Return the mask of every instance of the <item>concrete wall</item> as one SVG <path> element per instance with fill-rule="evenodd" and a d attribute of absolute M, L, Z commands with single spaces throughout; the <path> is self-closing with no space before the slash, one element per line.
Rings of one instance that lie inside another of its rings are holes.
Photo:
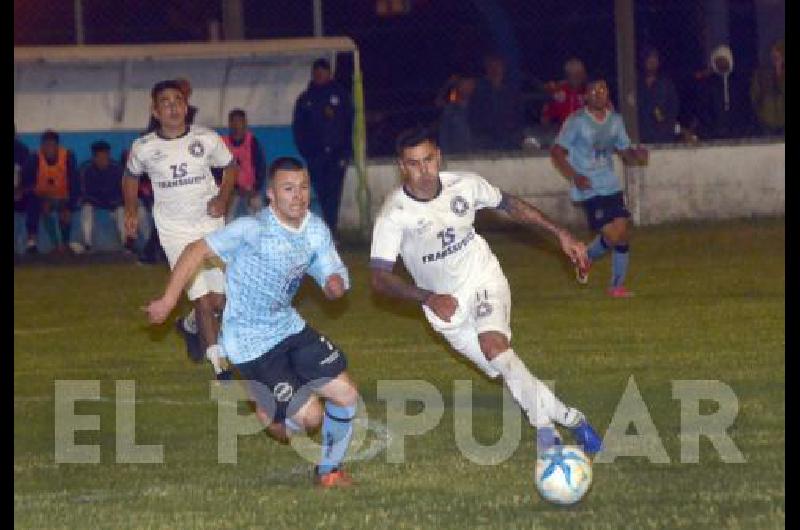
<path fill-rule="evenodd" d="M 628 197 L 628 203 L 637 224 L 655 224 L 672 221 L 784 215 L 785 211 L 785 142 L 756 142 L 752 143 L 652 148 L 648 168 L 626 170 L 624 179 Z M 505 191 L 530 199 L 543 211 L 557 221 L 572 226 L 586 226 L 582 210 L 569 199 L 567 183 L 554 169 L 547 155 L 506 155 L 494 158 L 449 159 L 446 164 L 447 169 L 475 171 Z M 399 181 L 398 172 L 393 160 L 370 160 L 368 167 L 373 221 L 386 195 Z M 344 228 L 358 228 L 359 216 L 355 195 L 355 174 L 352 166 L 347 173 L 339 225 Z M 618 164 L 617 174 L 623 175 L 622 166 Z"/>

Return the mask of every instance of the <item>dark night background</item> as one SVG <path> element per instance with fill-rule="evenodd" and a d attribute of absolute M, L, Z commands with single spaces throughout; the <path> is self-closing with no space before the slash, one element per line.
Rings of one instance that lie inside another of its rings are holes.
<path fill-rule="evenodd" d="M 438 111 L 434 104 L 435 95 L 451 73 L 481 75 L 482 54 L 496 51 L 509 58 L 510 74 L 517 77 L 527 97 L 526 122 L 535 123 L 543 100 L 542 82 L 561 78 L 564 61 L 573 55 L 583 59 L 590 74 L 606 75 L 614 91 L 617 72 L 613 0 L 532 1 L 528 0 L 405 0 L 410 9 L 406 14 L 383 18 L 376 14 L 376 0 L 323 0 L 324 35 L 346 35 L 354 39 L 361 51 L 368 127 L 372 154 L 383 154 L 383 137 L 410 123 L 435 121 Z M 209 20 L 222 20 L 220 0 L 83 0 L 86 44 L 122 44 L 209 40 Z M 714 0 L 635 1 L 637 51 L 651 45 L 661 49 L 663 68 L 675 80 L 683 100 L 691 99 L 694 73 L 707 65 L 707 32 L 719 14 L 707 8 Z M 66 44 L 75 43 L 73 1 L 14 0 L 14 42 L 18 45 Z M 246 39 L 312 36 L 313 32 L 312 0 L 242 0 Z M 736 69 L 750 73 L 758 64 L 763 44 L 758 41 L 756 20 L 756 0 L 729 0 L 725 2 L 729 40 L 735 59 Z"/>

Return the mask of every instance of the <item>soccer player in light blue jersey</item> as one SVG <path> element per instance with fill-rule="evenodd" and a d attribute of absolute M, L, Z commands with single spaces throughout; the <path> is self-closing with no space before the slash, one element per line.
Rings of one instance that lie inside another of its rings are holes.
<path fill-rule="evenodd" d="M 162 323 L 174 307 L 182 289 L 204 260 L 218 256 L 226 265 L 226 304 L 223 314 L 220 342 L 224 355 L 240 373 L 257 405 L 258 415 L 270 434 L 282 441 L 299 432 L 316 430 L 321 424 L 323 445 L 321 459 L 315 470 L 315 482 L 324 487 L 352 485 L 352 478 L 340 467 L 352 435 L 357 396 L 356 386 L 347 373 L 345 354 L 327 338 L 308 325 L 291 304 L 304 276 L 308 274 L 321 286 L 328 299 L 340 298 L 350 286 L 348 272 L 336 250 L 329 230 L 322 219 L 309 211 L 309 176 L 300 161 L 284 156 L 270 166 L 268 193 L 270 205 L 253 217 L 243 217 L 189 245 L 180 256 L 162 297 L 150 303 L 147 309 L 151 323 Z"/>
<path fill-rule="evenodd" d="M 610 108 L 608 86 L 604 80 L 598 79 L 589 84 L 586 107 L 575 111 L 564 123 L 551 151 L 552 163 L 572 184 L 570 193 L 573 200 L 582 204 L 585 210 L 590 228 L 599 233 L 587 249 L 590 264 L 603 256 L 610 248 L 612 252 L 612 275 L 608 293 L 614 298 L 625 298 L 633 295 L 624 285 L 629 261 L 629 212 L 625 206 L 620 181 L 614 171 L 612 155 L 617 152 L 626 164 L 647 163 L 647 150 L 632 147 L 621 116 Z M 588 282 L 588 268 L 576 267 L 577 282 L 584 284 Z"/>

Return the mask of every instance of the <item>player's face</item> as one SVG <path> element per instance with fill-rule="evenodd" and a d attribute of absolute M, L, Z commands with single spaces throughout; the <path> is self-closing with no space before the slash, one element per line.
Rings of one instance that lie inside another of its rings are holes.
<path fill-rule="evenodd" d="M 607 83 L 603 80 L 592 83 L 588 88 L 588 105 L 591 110 L 601 110 L 607 108 L 609 100 L 609 91 Z"/>
<path fill-rule="evenodd" d="M 399 160 L 399 164 L 404 183 L 412 194 L 417 198 L 425 200 L 433 198 L 440 188 L 439 171 L 441 164 L 441 157 L 440 150 L 431 141 L 426 141 L 418 145 L 404 149 Z"/>
<path fill-rule="evenodd" d="M 154 117 L 158 120 L 163 128 L 177 128 L 184 125 L 188 110 L 188 105 L 184 94 L 179 90 L 171 88 L 164 89 L 157 95 L 156 100 L 153 104 L 152 113 Z"/>
<path fill-rule="evenodd" d="M 272 179 L 267 191 L 271 206 L 277 217 L 283 222 L 298 227 L 305 217 L 308 210 L 310 199 L 309 177 L 305 170 L 278 170 Z"/>

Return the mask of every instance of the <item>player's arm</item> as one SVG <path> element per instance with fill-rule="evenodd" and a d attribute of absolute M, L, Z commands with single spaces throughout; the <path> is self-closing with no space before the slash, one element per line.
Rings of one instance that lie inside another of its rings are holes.
<path fill-rule="evenodd" d="M 504 211 L 514 220 L 523 224 L 540 227 L 545 229 L 557 237 L 565 254 L 575 263 L 588 267 L 588 260 L 585 245 L 573 237 L 570 232 L 554 223 L 537 208 L 528 202 L 514 195 L 504 193 L 498 208 Z"/>
<path fill-rule="evenodd" d="M 394 298 L 415 301 L 430 308 L 437 316 L 446 322 L 449 322 L 458 305 L 457 299 L 448 294 L 438 294 L 428 290 L 420 288 L 405 280 L 393 272 L 389 263 L 382 263 L 377 260 L 372 260 L 370 265 L 371 269 L 371 286 L 377 293 Z"/>
<path fill-rule="evenodd" d="M 131 173 L 127 167 L 123 173 L 121 184 L 122 188 L 124 205 L 125 225 L 126 237 L 131 238 L 136 238 L 138 227 L 138 193 L 139 177 Z"/>
<path fill-rule="evenodd" d="M 208 204 L 208 212 L 211 217 L 220 217 L 224 215 L 230 200 L 238 174 L 239 170 L 238 166 L 235 160 L 231 160 L 229 164 L 224 167 L 222 179 L 217 196 L 211 199 Z"/>
<path fill-rule="evenodd" d="M 199 239 L 188 245 L 180 255 L 173 270 L 170 275 L 166 288 L 161 298 L 153 301 L 144 309 L 148 314 L 150 322 L 154 324 L 163 323 L 177 303 L 181 293 L 204 261 L 215 256 L 212 250 L 204 239 Z"/>
<path fill-rule="evenodd" d="M 570 163 L 567 158 L 568 150 L 561 145 L 555 144 L 550 151 L 551 160 L 554 166 L 564 178 L 579 189 L 586 189 L 591 188 L 590 180 L 586 176 L 579 173 Z"/>
<path fill-rule="evenodd" d="M 647 164 L 648 158 L 648 150 L 642 147 L 637 148 L 629 147 L 622 150 L 616 150 L 617 154 L 621 157 L 625 165 L 643 165 Z"/>

